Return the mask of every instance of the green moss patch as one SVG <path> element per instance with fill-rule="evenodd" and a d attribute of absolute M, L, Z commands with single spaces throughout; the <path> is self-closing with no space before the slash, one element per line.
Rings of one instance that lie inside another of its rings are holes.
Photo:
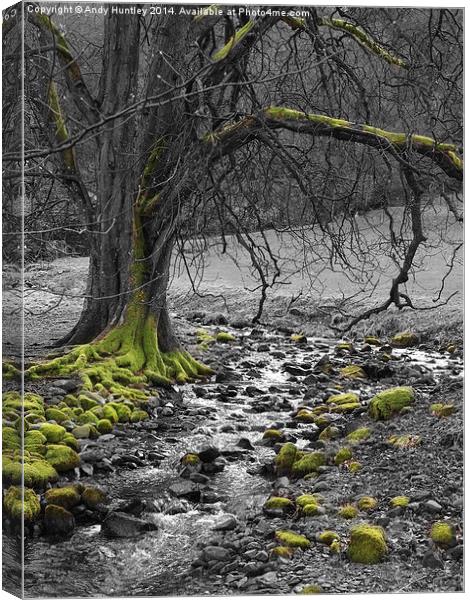
<path fill-rule="evenodd" d="M 306 536 L 287 530 L 279 530 L 275 532 L 276 539 L 283 545 L 292 548 L 308 549 L 311 545 L 310 541 Z"/>
<path fill-rule="evenodd" d="M 356 443 L 360 442 L 369 438 L 371 434 L 371 430 L 366 427 L 361 427 L 349 433 L 346 437 L 346 440 L 351 443 Z"/>
<path fill-rule="evenodd" d="M 273 509 L 278 509 L 282 510 L 286 512 L 295 512 L 295 507 L 294 503 L 290 499 L 283 497 L 277 497 L 273 496 L 266 501 L 264 505 L 264 509 L 272 510 Z"/>
<path fill-rule="evenodd" d="M 352 457 L 352 452 L 350 448 L 344 447 L 339 449 L 335 456 L 334 461 L 337 466 L 338 466 L 351 459 Z"/>
<path fill-rule="evenodd" d="M 358 516 L 358 510 L 354 505 L 350 504 L 346 504 L 346 505 L 341 506 L 339 510 L 338 511 L 338 515 L 343 518 L 348 519 L 352 519 Z"/>
<path fill-rule="evenodd" d="M 347 551 L 348 556 L 352 562 L 364 564 L 375 564 L 384 558 L 387 552 L 387 545 L 384 530 L 380 527 L 367 524 L 360 524 L 351 528 L 350 535 L 350 539 Z"/>
<path fill-rule="evenodd" d="M 375 420 L 386 420 L 398 413 L 405 407 L 412 405 L 415 398 L 415 394 L 413 388 L 409 387 L 396 387 L 380 392 L 371 399 L 369 406 L 369 415 Z"/>
<path fill-rule="evenodd" d="M 419 341 L 419 337 L 415 333 L 409 332 L 403 332 L 395 334 L 390 341 L 391 345 L 397 348 L 405 348 L 412 347 L 417 345 Z"/>
<path fill-rule="evenodd" d="M 67 509 L 72 508 L 80 503 L 81 499 L 80 495 L 76 488 L 72 486 L 66 486 L 49 489 L 45 492 L 44 497 L 47 503 L 48 504 L 52 504 L 63 507 Z"/>
<path fill-rule="evenodd" d="M 430 535 L 433 542 L 438 545 L 443 547 L 447 547 L 453 545 L 455 541 L 455 530 L 452 524 L 445 521 L 440 521 L 433 523 L 431 528 Z"/>
<path fill-rule="evenodd" d="M 64 472 L 72 470 L 80 465 L 80 456 L 72 448 L 62 445 L 48 445 L 46 455 L 47 462 L 58 472 Z"/>
<path fill-rule="evenodd" d="M 373 497 L 369 496 L 363 496 L 357 501 L 357 505 L 360 511 L 371 511 L 375 509 L 378 505 L 378 501 Z"/>
<path fill-rule="evenodd" d="M 41 508 L 39 498 L 33 489 L 27 488 L 22 489 L 21 487 L 11 486 L 7 491 L 4 497 L 4 507 L 7 514 L 12 518 L 16 520 L 20 520 L 23 519 L 28 522 L 33 522 L 40 516 Z"/>

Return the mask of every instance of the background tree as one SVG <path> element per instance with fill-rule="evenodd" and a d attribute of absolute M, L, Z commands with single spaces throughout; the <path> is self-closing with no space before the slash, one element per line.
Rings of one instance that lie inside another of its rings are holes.
<path fill-rule="evenodd" d="M 307 245 L 311 260 L 320 255 L 354 276 L 364 270 L 359 255 L 373 267 L 373 253 L 388 252 L 398 268 L 387 298 L 357 319 L 392 306 L 413 306 L 412 300 L 403 290 L 420 245 L 426 240 L 422 221 L 423 203 L 441 193 L 457 216 L 462 167 L 460 156 L 461 124 L 462 25 L 460 11 L 404 9 L 307 9 L 304 17 L 282 16 L 272 10 L 251 18 L 225 7 L 207 7 L 196 15 L 182 14 L 178 5 L 143 19 L 134 15 L 107 15 L 101 28 L 96 20 L 96 49 L 79 39 L 71 44 L 64 29 L 29 5 L 25 6 L 27 25 L 27 109 L 37 128 L 37 135 L 27 132 L 26 172 L 50 173 L 66 186 L 82 217 L 90 242 L 90 270 L 82 317 L 64 342 L 76 346 L 62 357 L 28 368 L 28 375 L 80 373 L 86 387 L 135 397 L 143 392 L 126 387 L 130 383 L 184 381 L 210 372 L 180 347 L 168 315 L 167 296 L 172 251 L 190 244 L 205 246 L 208 234 L 234 235 L 250 257 L 260 281 L 261 301 L 254 320 L 259 320 L 268 288 L 282 275 L 277 256 L 265 231 L 269 228 L 289 228 Z M 379 248 L 361 248 L 361 235 L 355 224 L 356 212 L 381 207 L 390 219 L 390 240 Z M 313 243 L 306 240 L 298 224 L 315 225 L 321 233 Z M 398 203 L 404 206 L 402 222 L 397 225 L 387 207 Z M 83 52 L 93 69 L 86 73 L 80 65 Z M 17 162 L 18 154 L 12 151 L 5 159 Z"/>

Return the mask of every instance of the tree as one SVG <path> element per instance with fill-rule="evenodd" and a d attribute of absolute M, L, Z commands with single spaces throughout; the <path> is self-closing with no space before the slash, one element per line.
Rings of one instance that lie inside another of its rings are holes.
<path fill-rule="evenodd" d="M 147 381 L 161 384 L 207 376 L 211 371 L 183 349 L 174 333 L 167 306 L 170 259 L 175 246 L 194 214 L 214 210 L 222 228 L 231 226 L 252 253 L 255 268 L 258 258 L 249 237 L 242 237 L 243 215 L 228 201 L 230 185 L 242 185 L 236 162 L 259 166 L 268 182 L 265 159 L 287 176 L 276 185 L 285 190 L 286 178 L 295 181 L 296 191 L 308 198 L 315 215 L 325 208 L 326 201 L 317 202 L 311 190 L 317 176 L 331 183 L 342 167 L 334 160 L 339 147 L 348 146 L 348 154 L 375 152 L 387 171 L 394 163 L 409 191 L 408 205 L 413 232 L 387 300 L 376 310 L 412 303 L 400 287 L 407 279 L 417 248 L 424 239 L 420 203 L 428 180 L 454 182 L 449 189 L 457 191 L 463 170 L 458 145 L 459 60 L 454 53 L 460 42 L 461 28 L 458 11 L 439 10 L 432 16 L 415 10 L 413 26 L 400 16 L 400 9 L 385 12 L 360 9 L 347 15 L 338 8 L 320 16 L 312 7 L 301 17 L 283 14 L 274 9 L 252 16 L 215 6 L 197 10 L 196 16 L 175 6 L 146 18 L 135 14 L 110 13 L 105 17 L 99 78 L 85 75 L 80 64 L 80 48 L 74 49 L 54 21 L 30 4 L 25 4 L 28 106 L 43 130 L 25 152 L 26 168 L 53 169 L 79 204 L 90 233 L 91 255 L 87 293 L 81 318 L 63 343 L 74 347 L 60 357 L 27 368 L 29 377 L 80 372 L 85 388 L 137 397 L 144 393 L 137 386 Z M 433 89 L 420 89 L 426 77 L 419 60 L 417 68 L 404 56 L 418 52 L 410 35 L 424 18 L 430 18 L 428 40 L 433 68 L 437 64 L 432 52 L 453 57 L 448 72 L 442 67 Z M 394 93 L 377 95 L 374 86 L 388 81 L 409 94 L 404 106 Z M 400 121 L 404 127 L 401 133 L 371 124 L 386 111 L 392 124 Z M 415 133 L 416 122 L 427 127 L 433 117 L 430 136 Z M 395 17 L 401 25 L 381 32 L 380 25 Z M 316 175 L 305 173 L 319 147 Z M 399 112 L 412 111 L 418 105 L 412 126 Z M 349 184 L 360 176 L 359 158 L 357 176 L 351 172 Z M 328 223 L 317 217 L 329 235 Z M 264 297 L 269 282 L 261 281 Z M 19 160 L 14 151 L 6 159 Z M 447 85 L 453 94 L 443 95 Z M 426 108 L 419 104 L 426 95 Z"/>

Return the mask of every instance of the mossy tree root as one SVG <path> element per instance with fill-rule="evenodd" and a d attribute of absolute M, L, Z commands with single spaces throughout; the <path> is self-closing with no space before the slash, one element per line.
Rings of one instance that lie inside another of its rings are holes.
<path fill-rule="evenodd" d="M 35 379 L 48 376 L 68 376 L 78 374 L 82 381 L 84 389 L 101 393 L 117 395 L 133 400 L 145 399 L 149 393 L 143 389 L 145 384 L 152 383 L 160 385 L 168 385 L 174 382 L 183 383 L 206 377 L 212 373 L 211 369 L 195 360 L 188 352 L 179 347 L 170 352 L 163 352 L 158 349 L 156 320 L 151 316 L 147 316 L 144 322 L 138 317 L 136 307 L 131 305 L 128 309 L 124 323 L 113 328 L 103 336 L 88 344 L 80 345 L 63 355 L 45 362 L 34 364 L 25 371 L 26 378 Z"/>

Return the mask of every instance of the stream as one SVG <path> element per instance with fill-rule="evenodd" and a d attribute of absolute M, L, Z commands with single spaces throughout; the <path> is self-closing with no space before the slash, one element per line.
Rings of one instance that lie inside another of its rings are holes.
<path fill-rule="evenodd" d="M 309 339 L 307 344 L 295 344 L 285 335 L 258 330 L 254 338 L 250 328 L 237 331 L 225 327 L 237 336 L 237 342 L 223 350 L 222 362 L 228 370 L 215 381 L 176 388 L 180 405 L 167 404 L 173 415 L 123 429 L 127 434 L 92 443 L 89 447 L 105 448 L 108 443 L 116 453 L 116 443 L 124 444 L 127 453 L 142 458 L 142 463 L 88 475 L 82 473 L 83 481 L 103 485 L 114 503 L 137 499 L 145 504 L 144 515 L 158 527 L 135 538 L 110 538 L 103 534 L 100 524 L 78 526 L 68 539 L 51 539 L 42 535 L 25 539 L 25 597 L 135 596 L 194 595 L 207 589 L 203 578 L 192 575 L 191 564 L 198 559 L 204 546 L 213 543 L 215 525 L 229 515 L 234 515 L 241 526 L 242 535 L 248 536 L 254 526 L 246 521 L 247 516 L 259 515 L 262 505 L 271 492 L 274 480 L 263 473 L 262 465 L 272 462 L 274 455 L 272 447 L 260 445 L 262 432 L 272 426 L 283 429 L 291 427 L 300 448 L 310 442 L 301 433 L 316 426 L 292 423 L 291 413 L 303 403 L 303 395 L 307 387 L 302 381 L 314 373 L 312 366 L 328 354 L 339 366 L 371 359 L 380 352 L 374 348 L 352 355 L 335 352 L 336 341 L 329 339 Z M 414 348 L 393 351 L 394 359 L 391 364 L 394 371 L 414 373 L 418 388 L 426 395 L 446 376 L 449 380 L 461 378 L 462 358 L 431 350 Z M 226 464 L 223 471 L 212 475 L 199 503 L 177 497 L 172 486 L 186 482 L 178 473 L 180 459 L 188 451 L 198 451 L 208 445 L 218 447 Z M 344 391 L 358 392 L 364 405 L 377 389 L 387 388 L 387 381 L 344 381 Z M 211 574 L 210 578 L 219 583 L 218 593 L 238 593 L 225 586 L 219 576 Z M 318 382 L 325 391 L 335 387 L 325 375 L 319 375 Z M 337 416 L 340 423 L 351 416 Z M 150 450 L 158 456 L 149 460 Z M 209 501 L 203 501 L 206 488 Z"/>

